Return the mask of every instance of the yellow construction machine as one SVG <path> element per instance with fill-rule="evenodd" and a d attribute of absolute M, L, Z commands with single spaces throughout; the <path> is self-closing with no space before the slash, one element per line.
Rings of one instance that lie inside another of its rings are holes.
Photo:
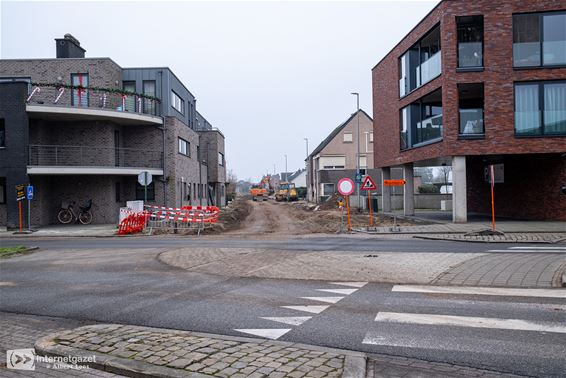
<path fill-rule="evenodd" d="M 276 201 L 280 202 L 285 201 L 296 201 L 298 200 L 298 196 L 296 188 L 294 183 L 285 182 L 281 182 L 279 188 L 276 192 L 275 197 Z"/>

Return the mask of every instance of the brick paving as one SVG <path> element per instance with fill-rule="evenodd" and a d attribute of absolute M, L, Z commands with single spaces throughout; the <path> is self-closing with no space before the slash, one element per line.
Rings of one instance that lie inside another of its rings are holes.
<path fill-rule="evenodd" d="M 432 283 L 438 285 L 488 286 L 536 287 L 544 287 L 561 286 L 560 277 L 566 269 L 566 258 L 564 254 L 525 253 L 521 254 L 509 253 L 485 254 L 465 261 L 441 274 Z"/>
<path fill-rule="evenodd" d="M 507 233 L 503 235 L 477 235 L 455 234 L 441 234 L 419 235 L 413 236 L 417 238 L 435 240 L 444 240 L 453 241 L 474 242 L 497 243 L 558 243 L 566 240 L 566 233 Z"/>
<path fill-rule="evenodd" d="M 137 361 L 159 366 L 220 377 L 271 377 L 275 378 L 290 377 L 340 377 L 343 373 L 346 355 L 315 347 L 309 348 L 295 344 L 261 340 L 251 341 L 242 338 L 218 337 L 189 332 L 134 326 L 106 324 L 86 326 L 71 330 L 61 331 L 52 341 L 57 345 Z"/>

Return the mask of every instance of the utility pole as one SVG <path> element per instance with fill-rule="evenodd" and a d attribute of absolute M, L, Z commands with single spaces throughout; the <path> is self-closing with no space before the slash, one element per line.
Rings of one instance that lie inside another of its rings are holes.
<path fill-rule="evenodd" d="M 285 159 L 285 182 L 287 182 L 287 156 L 286 154 L 284 155 Z"/>
<path fill-rule="evenodd" d="M 308 159 L 309 154 L 308 143 L 308 138 L 304 138 L 304 139 L 306 143 L 306 156 Z"/>
<path fill-rule="evenodd" d="M 350 93 L 356 96 L 357 100 L 357 147 L 356 170 L 356 176 L 360 175 L 360 136 L 359 113 L 360 108 L 359 103 L 359 93 L 355 92 Z M 360 186 L 360 184 L 357 179 L 356 182 L 356 191 L 358 199 L 358 210 L 361 210 Z"/>

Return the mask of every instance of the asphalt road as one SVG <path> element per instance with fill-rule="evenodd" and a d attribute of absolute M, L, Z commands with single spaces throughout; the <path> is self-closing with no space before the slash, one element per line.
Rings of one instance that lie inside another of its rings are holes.
<path fill-rule="evenodd" d="M 72 238 L 49 237 L 41 238 L 6 238 L 0 239 L 0 246 L 15 246 L 19 245 L 32 246 L 37 246 L 41 248 L 58 249 L 70 248 L 79 249 L 107 248 L 118 249 L 141 248 L 162 248 L 191 247 L 254 248 L 286 250 L 321 251 L 360 251 L 377 252 L 381 251 L 396 252 L 437 253 L 441 252 L 458 253 L 481 253 L 496 249 L 505 253 L 524 253 L 519 250 L 515 251 L 507 249 L 517 247 L 518 243 L 471 243 L 416 239 L 389 239 L 381 237 L 369 238 L 335 237 L 315 237 L 291 239 L 283 238 L 277 239 L 229 238 L 201 237 L 169 237 L 130 237 L 120 238 L 114 237 L 90 238 L 86 237 Z M 542 244 L 519 244 L 523 246 L 534 246 L 539 249 Z M 544 253 L 554 253 L 547 249 Z M 557 249 L 555 253 L 565 253 Z M 565 246 L 565 242 L 556 245 Z"/>
<path fill-rule="evenodd" d="M 161 251 L 177 244 L 218 243 L 222 241 L 185 239 L 163 241 L 151 238 L 93 239 L 76 240 L 58 239 L 24 241 L 44 248 L 41 252 L 9 259 L 0 263 L 0 311 L 190 330 L 230 335 L 251 336 L 264 332 L 283 341 L 291 341 L 377 353 L 383 353 L 451 363 L 533 376 L 563 376 L 566 357 L 566 293 L 559 288 L 543 293 L 558 293 L 558 297 L 533 296 L 525 294 L 521 296 L 472 294 L 437 294 L 398 291 L 400 287 L 389 284 L 341 285 L 318 281 L 235 278 L 229 279 L 189 272 L 164 265 L 154 257 Z M 355 244 L 346 239 L 331 240 L 302 239 L 293 241 L 241 241 L 237 243 L 278 243 L 277 248 L 349 249 L 415 251 L 480 252 L 493 249 L 493 245 L 404 240 L 392 241 L 364 239 Z M 336 304 L 311 297 L 342 297 Z M 310 306 L 290 308 L 281 306 Z M 3 246 L 11 243 L 1 240 Z"/>

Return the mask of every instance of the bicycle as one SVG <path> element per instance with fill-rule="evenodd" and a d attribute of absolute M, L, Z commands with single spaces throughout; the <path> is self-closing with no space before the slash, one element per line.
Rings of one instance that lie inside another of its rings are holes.
<path fill-rule="evenodd" d="M 86 206 L 80 206 L 78 214 L 75 214 L 73 206 L 74 206 L 76 202 L 72 202 L 66 207 L 62 205 L 57 217 L 60 223 L 64 224 L 68 224 L 74 219 L 85 225 L 91 224 L 93 218 L 92 214 L 90 210 L 93 204 L 92 199 L 88 199 Z"/>

